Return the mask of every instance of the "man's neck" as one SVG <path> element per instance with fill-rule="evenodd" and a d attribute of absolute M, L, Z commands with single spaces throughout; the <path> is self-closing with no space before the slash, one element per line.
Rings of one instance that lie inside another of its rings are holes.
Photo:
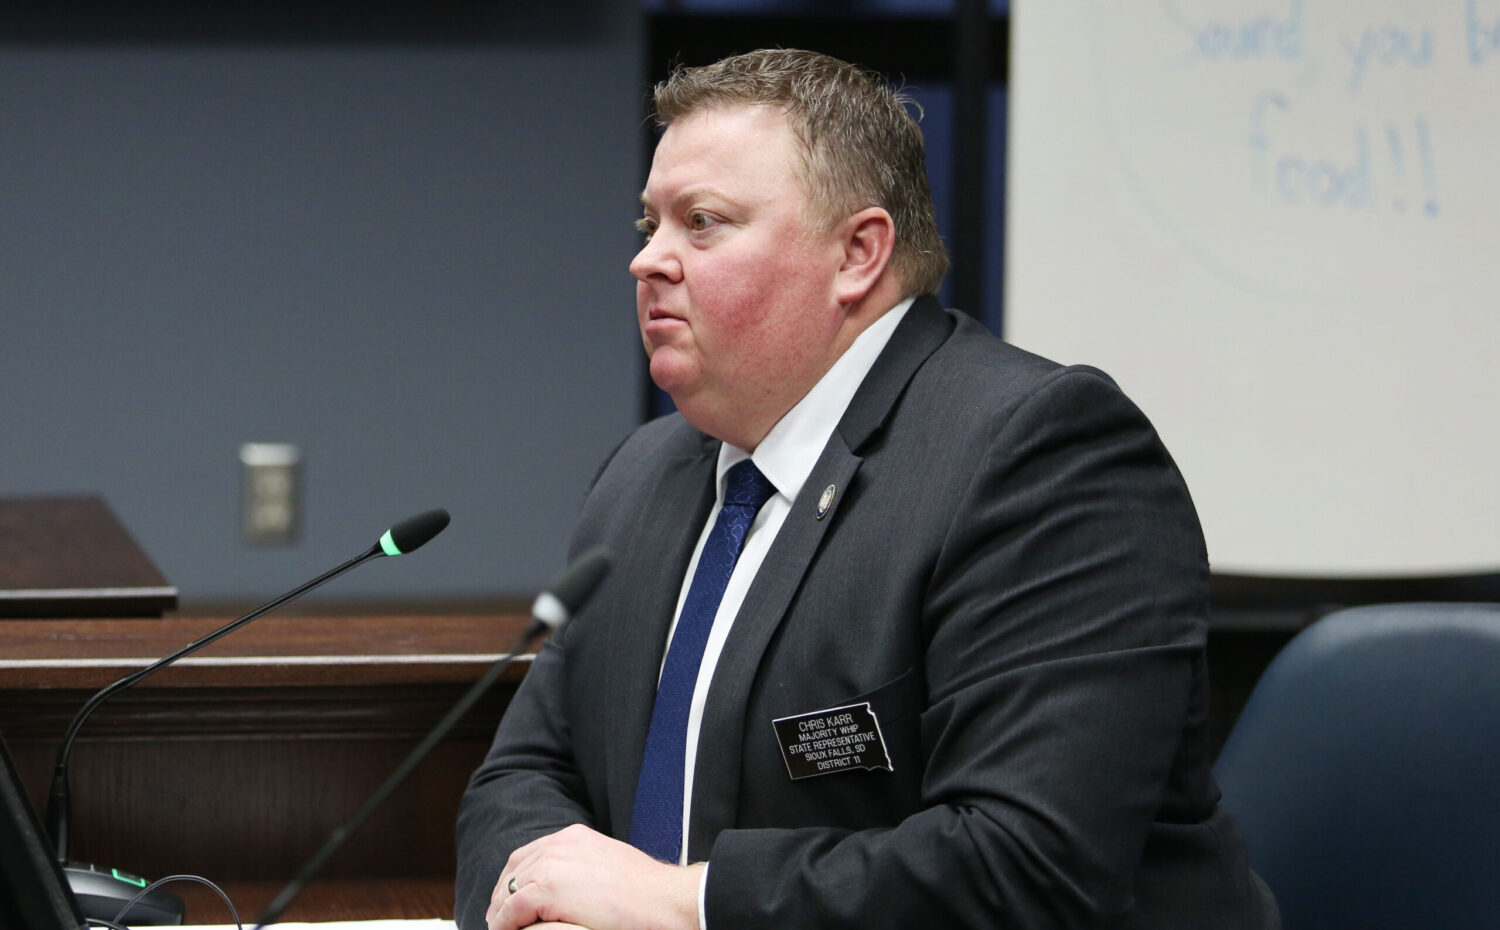
<path fill-rule="evenodd" d="M 869 321 L 826 367 L 821 376 L 756 437 L 754 445 L 742 445 L 724 437 L 719 438 L 752 454 L 773 434 L 781 435 L 786 424 L 818 395 L 817 409 L 837 406 L 837 411 L 826 425 L 825 436 L 816 443 L 820 448 L 850 400 L 883 348 L 914 298 L 905 298 Z M 886 325 L 885 321 L 896 311 L 901 311 Z M 858 346 L 857 358 L 851 358 L 851 352 Z M 838 380 L 839 386 L 829 384 L 830 380 Z M 875 341 L 866 347 L 872 336 Z"/>

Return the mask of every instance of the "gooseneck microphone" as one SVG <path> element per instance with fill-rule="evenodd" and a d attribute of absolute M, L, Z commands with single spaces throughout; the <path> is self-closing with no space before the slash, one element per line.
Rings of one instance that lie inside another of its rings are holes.
<path fill-rule="evenodd" d="M 532 607 L 533 622 L 508 652 L 495 662 L 453 706 L 353 816 L 331 833 L 323 845 L 257 918 L 256 930 L 275 923 L 302 888 L 332 857 L 349 837 L 353 835 L 454 726 L 467 714 L 523 649 L 544 632 L 560 628 L 583 606 L 612 567 L 612 559 L 606 548 L 596 547 L 584 553 L 567 566 L 547 589 L 536 598 Z"/>
<path fill-rule="evenodd" d="M 432 539 L 451 522 L 447 510 L 436 509 L 409 518 L 391 527 L 374 545 L 356 557 L 155 662 L 116 681 L 92 696 L 73 717 L 58 748 L 46 812 L 47 828 L 54 850 L 78 896 L 86 917 L 110 920 L 142 889 L 144 881 L 115 869 L 103 873 L 92 866 L 67 862 L 70 806 L 68 762 L 72 744 L 85 721 L 103 702 L 168 665 L 225 636 L 266 613 L 293 600 L 371 559 L 411 553 Z M 183 905 L 175 897 L 163 892 L 153 902 L 142 901 L 125 917 L 134 923 L 180 923 Z"/>

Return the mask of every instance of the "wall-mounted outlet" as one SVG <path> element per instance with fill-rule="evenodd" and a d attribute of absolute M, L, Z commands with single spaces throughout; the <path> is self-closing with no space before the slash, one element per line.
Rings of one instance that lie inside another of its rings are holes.
<path fill-rule="evenodd" d="M 302 501 L 301 453 L 296 445 L 284 443 L 244 443 L 240 449 L 242 480 L 242 537 L 247 542 L 258 544 L 285 544 L 294 542 L 300 537 Z"/>

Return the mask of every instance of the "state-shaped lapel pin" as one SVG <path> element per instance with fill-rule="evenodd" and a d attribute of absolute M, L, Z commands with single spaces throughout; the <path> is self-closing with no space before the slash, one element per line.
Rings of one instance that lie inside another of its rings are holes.
<path fill-rule="evenodd" d="M 830 484 L 822 493 L 818 501 L 816 518 L 820 520 L 826 516 L 831 507 L 836 495 L 836 485 Z"/>

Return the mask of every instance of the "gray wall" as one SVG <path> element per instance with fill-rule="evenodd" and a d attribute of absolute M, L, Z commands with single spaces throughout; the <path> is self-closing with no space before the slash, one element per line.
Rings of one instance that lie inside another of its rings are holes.
<path fill-rule="evenodd" d="M 324 597 L 472 598 L 532 591 L 561 566 L 569 523 L 596 464 L 637 420 L 641 364 L 627 264 L 635 246 L 643 84 L 636 5 L 597 3 L 534 32 L 473 42 L 51 42 L 0 46 L 0 496 L 100 492 L 188 603 L 270 597 L 359 552 L 395 521 L 437 505 L 453 511 L 453 526 L 420 554 L 367 566 L 324 589 Z M 299 543 L 270 549 L 241 542 L 238 449 L 243 441 L 293 441 L 305 453 L 305 530 Z"/>

